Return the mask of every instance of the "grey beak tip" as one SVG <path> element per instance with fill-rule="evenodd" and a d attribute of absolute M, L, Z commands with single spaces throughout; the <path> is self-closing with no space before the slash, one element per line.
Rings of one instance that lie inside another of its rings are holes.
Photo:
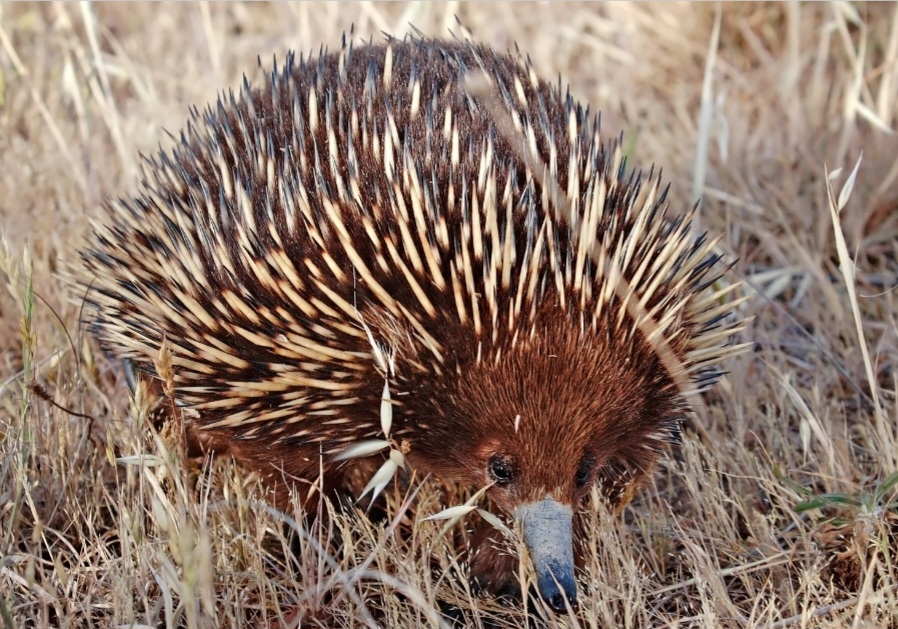
<path fill-rule="evenodd" d="M 565 613 L 568 608 L 576 609 L 577 603 L 577 589 L 572 567 L 557 567 L 550 566 L 546 572 L 538 575 L 537 582 L 541 596 L 550 609 L 557 614 Z"/>

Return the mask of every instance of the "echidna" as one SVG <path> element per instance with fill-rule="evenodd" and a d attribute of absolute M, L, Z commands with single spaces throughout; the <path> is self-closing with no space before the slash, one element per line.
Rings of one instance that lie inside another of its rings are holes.
<path fill-rule="evenodd" d="M 338 456 L 359 442 L 382 438 L 381 405 L 386 383 L 393 408 L 391 438 L 414 469 L 476 487 L 490 485 L 491 502 L 520 523 L 544 601 L 557 612 L 576 602 L 572 517 L 595 484 L 613 501 L 647 476 L 665 444 L 676 439 L 686 404 L 682 382 L 700 391 L 716 380 L 715 364 L 736 350 L 727 340 L 738 326 L 729 316 L 736 301 L 726 298 L 713 239 L 695 233 L 689 213 L 669 220 L 659 177 L 627 171 L 618 141 L 602 144 L 598 120 L 561 88 L 539 80 L 527 59 L 475 43 L 412 38 L 364 45 L 275 65 L 263 85 L 228 94 L 201 113 L 195 109 L 175 148 L 147 160 L 139 194 L 108 203 L 108 216 L 83 254 L 89 325 L 103 347 L 151 375 L 163 344 L 170 349 L 175 397 L 192 438 L 211 450 L 226 450 L 281 489 L 315 482 L 322 466 L 327 487 L 335 487 L 353 462 Z M 465 76 L 481 71 L 514 133 L 502 133 L 484 100 L 473 97 Z M 658 347 L 666 347 L 674 361 L 663 361 Z"/>

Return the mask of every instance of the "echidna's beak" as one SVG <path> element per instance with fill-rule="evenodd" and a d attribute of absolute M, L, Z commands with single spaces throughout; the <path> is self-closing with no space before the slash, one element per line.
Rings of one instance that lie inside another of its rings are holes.
<path fill-rule="evenodd" d="M 562 504 L 547 496 L 544 500 L 520 505 L 514 512 L 514 518 L 521 523 L 525 542 L 537 575 L 537 583 L 540 594 L 549 607 L 556 613 L 564 613 L 568 607 L 572 608 L 576 606 L 577 589 L 574 571 L 572 525 L 573 514 L 571 507 Z"/>

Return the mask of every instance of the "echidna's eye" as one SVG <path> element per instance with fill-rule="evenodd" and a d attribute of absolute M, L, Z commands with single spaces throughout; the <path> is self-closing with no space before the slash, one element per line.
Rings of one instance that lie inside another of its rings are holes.
<path fill-rule="evenodd" d="M 590 454 L 584 455 L 579 464 L 575 477 L 575 482 L 578 487 L 583 487 L 588 483 L 591 477 L 593 468 L 595 464 L 595 457 Z"/>
<path fill-rule="evenodd" d="M 496 485 L 501 486 L 507 485 L 513 481 L 515 477 L 515 469 L 512 462 L 508 458 L 497 455 L 493 455 L 488 462 L 488 472 L 491 479 Z"/>

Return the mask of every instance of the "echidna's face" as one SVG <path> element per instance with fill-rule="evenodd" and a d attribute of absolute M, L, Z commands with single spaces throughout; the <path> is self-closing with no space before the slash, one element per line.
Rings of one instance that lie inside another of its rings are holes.
<path fill-rule="evenodd" d="M 520 523 L 537 573 L 539 586 L 545 600 L 558 610 L 564 610 L 564 600 L 575 600 L 572 547 L 572 517 L 595 484 L 614 502 L 628 483 L 641 479 L 649 471 L 663 443 L 675 437 L 679 407 L 677 391 L 652 354 L 638 339 L 615 339 L 605 333 L 582 333 L 572 326 L 547 325 L 525 340 L 490 357 L 483 356 L 460 369 L 451 394 L 438 397 L 451 402 L 434 412 L 443 418 L 429 423 L 434 432 L 416 446 L 428 450 L 426 459 L 439 462 L 438 475 L 454 477 L 477 487 L 492 484 L 489 494 L 495 504 Z"/>

